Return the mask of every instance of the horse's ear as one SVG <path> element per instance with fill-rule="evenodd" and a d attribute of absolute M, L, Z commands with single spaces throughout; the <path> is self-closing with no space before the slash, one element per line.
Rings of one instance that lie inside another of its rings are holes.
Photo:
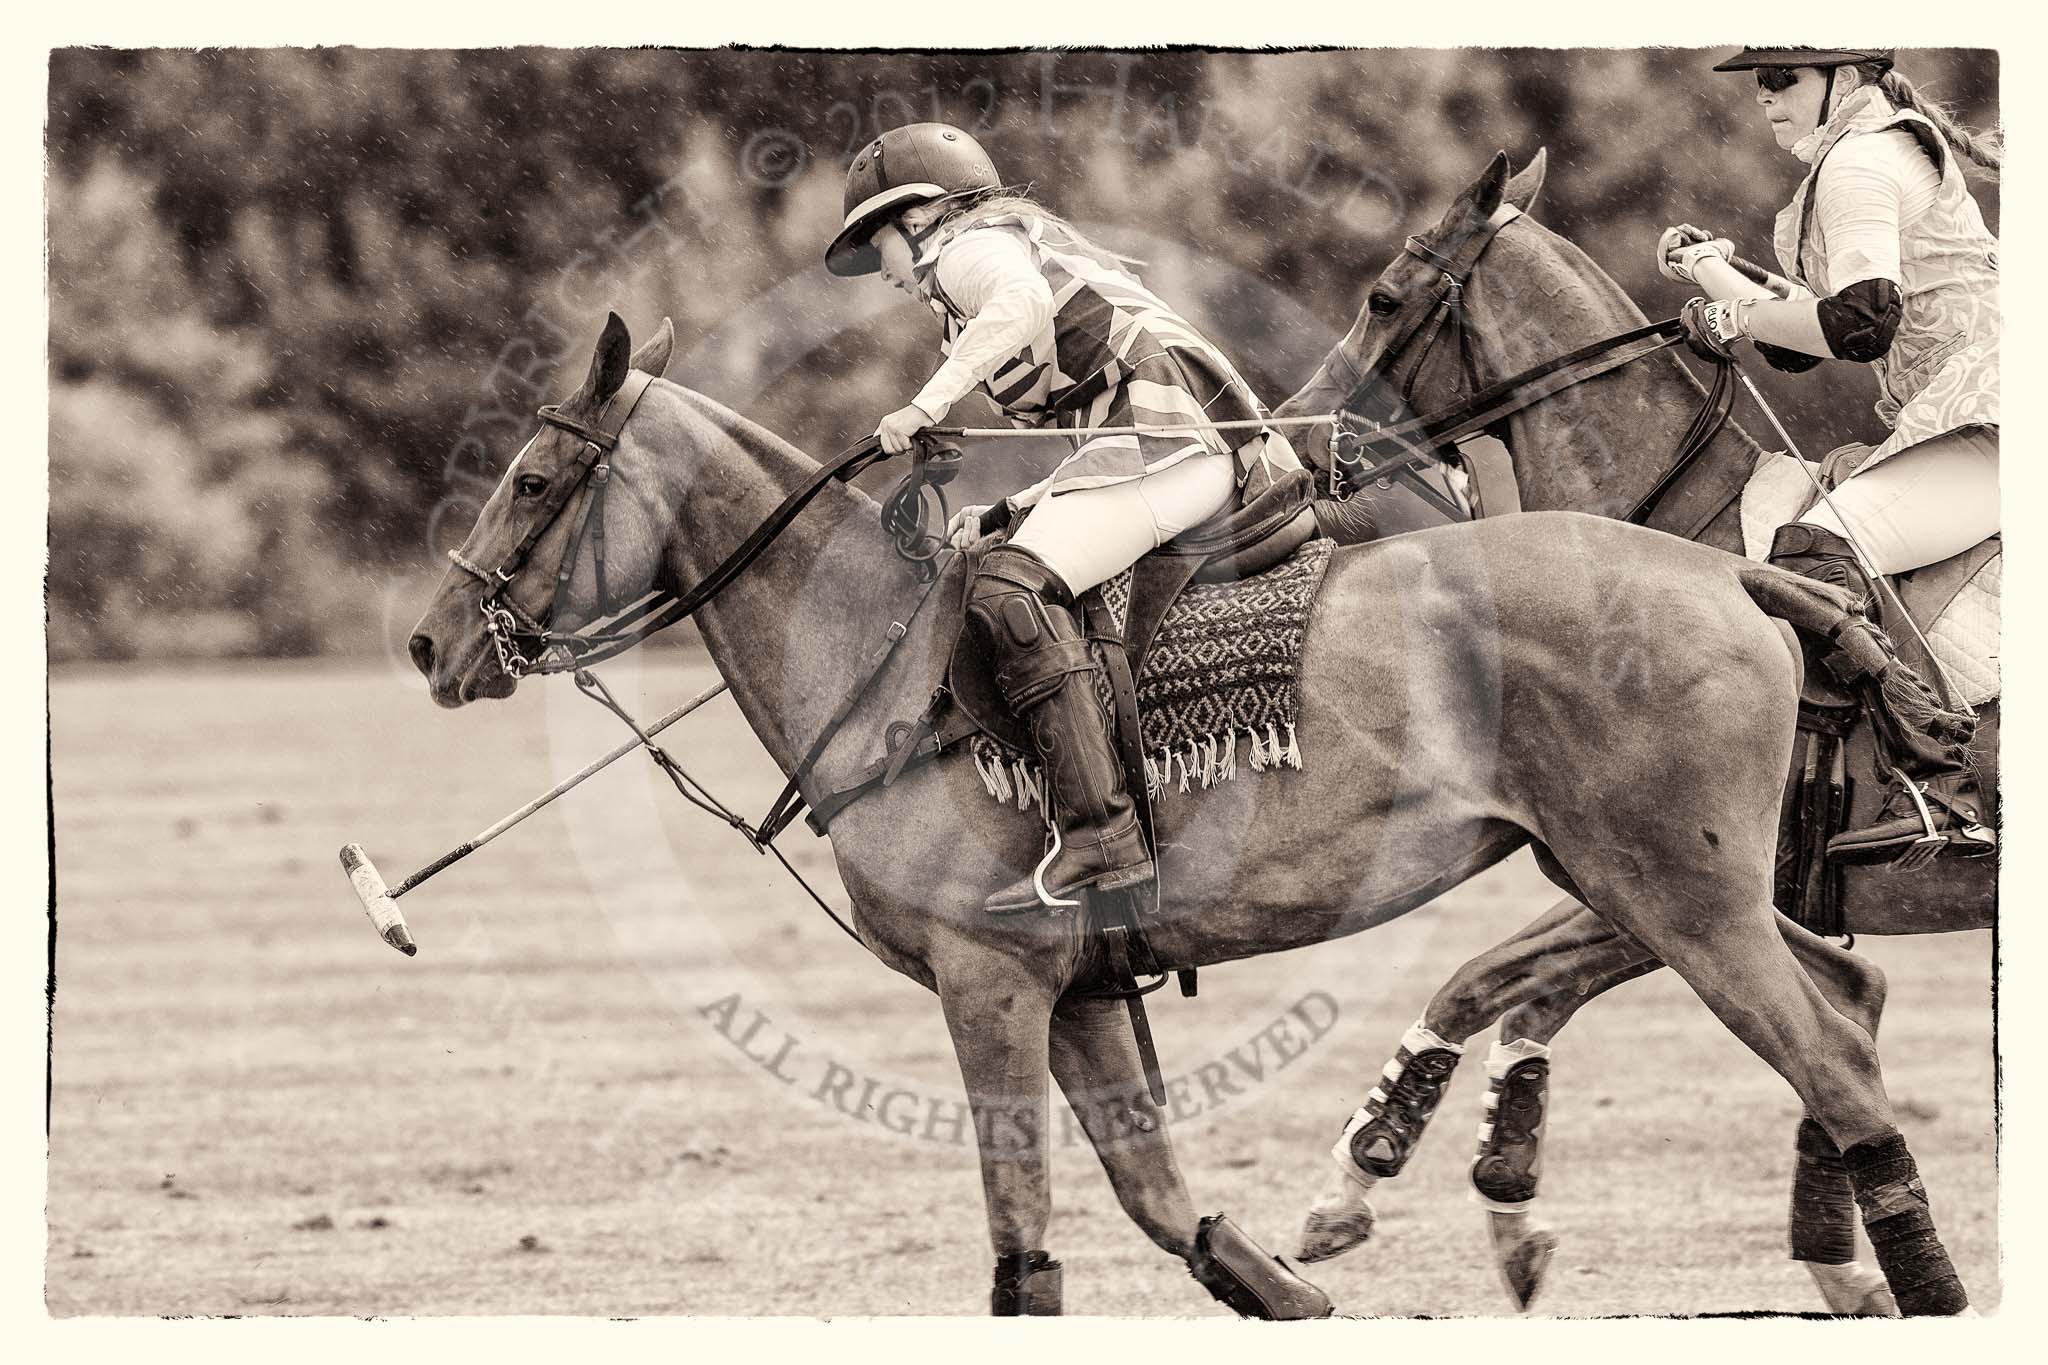
<path fill-rule="evenodd" d="M 630 367 L 659 377 L 664 373 L 671 360 L 674 342 L 674 331 L 671 320 L 664 317 L 656 335 L 634 352 L 631 358 Z"/>
<path fill-rule="evenodd" d="M 1456 197 L 1436 229 L 1436 233 L 1459 233 L 1486 221 L 1499 208 L 1508 178 L 1508 159 L 1505 152 L 1497 152 L 1491 163 L 1480 176 Z"/>
<path fill-rule="evenodd" d="M 1510 163 L 1505 151 L 1497 151 L 1495 157 L 1468 190 L 1475 216 L 1481 219 L 1489 218 L 1500 206 L 1508 180 Z"/>
<path fill-rule="evenodd" d="M 630 366 L 631 340 L 628 328 L 616 312 L 611 312 L 596 346 L 590 370 L 584 385 L 584 394 L 591 403 L 601 403 L 609 399 L 623 384 Z"/>
<path fill-rule="evenodd" d="M 1543 188 L 1547 166 L 1547 149 L 1540 147 L 1523 169 L 1507 182 L 1504 191 L 1504 200 L 1525 213 L 1531 212 Z"/>

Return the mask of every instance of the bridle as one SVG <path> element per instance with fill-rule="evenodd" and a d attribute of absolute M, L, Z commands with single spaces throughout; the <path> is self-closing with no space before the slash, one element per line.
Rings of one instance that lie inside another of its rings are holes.
<path fill-rule="evenodd" d="M 1333 496 L 1344 497 L 1344 486 L 1404 477 L 1427 499 L 1456 520 L 1467 514 L 1415 475 L 1417 468 L 1442 461 L 1441 452 L 1563 391 L 1685 340 L 1681 319 L 1646 325 L 1584 346 L 1476 391 L 1463 401 L 1436 413 L 1397 417 L 1414 409 L 1413 391 L 1435 347 L 1446 335 L 1454 338 L 1467 381 L 1477 383 L 1469 346 L 1464 292 L 1469 278 L 1498 233 L 1523 212 L 1504 202 L 1481 224 L 1465 232 L 1448 254 L 1415 235 L 1405 239 L 1403 251 L 1437 270 L 1437 285 L 1427 305 L 1414 311 L 1361 372 L 1341 347 L 1336 352 L 1352 375 L 1331 447 L 1330 490 Z M 1668 469 L 1625 519 L 1646 524 L 1670 489 L 1696 461 L 1724 425 L 1734 400 L 1731 362 L 1718 359 L 1707 398 L 1680 440 Z"/>
<path fill-rule="evenodd" d="M 1449 254 L 1441 253 L 1415 234 L 1405 238 L 1403 252 L 1433 267 L 1438 273 L 1435 291 L 1424 308 L 1414 309 L 1361 372 L 1340 345 L 1336 353 L 1350 372 L 1350 383 L 1340 411 L 1367 424 L 1368 430 L 1351 429 L 1347 424 L 1333 435 L 1331 477 L 1333 495 L 1342 497 L 1347 465 L 1360 470 L 1368 449 L 1409 444 L 1386 433 L 1403 425 L 1399 415 L 1413 410 L 1413 392 L 1439 342 L 1451 335 L 1468 381 L 1476 379 L 1465 338 L 1466 320 L 1463 292 L 1469 276 L 1499 231 L 1522 214 L 1515 205 L 1503 203 L 1481 224 L 1465 232 Z M 1416 489 L 1454 515 L 1458 511 L 1420 480 L 1411 480 Z M 1409 448 L 1410 456 L 1431 455 L 1445 442 L 1424 450 Z M 1381 466 L 1370 477 L 1383 478 L 1394 471 Z M 1401 464 L 1402 472 L 1414 470 L 1413 458 Z"/>
<path fill-rule="evenodd" d="M 621 432 L 656 376 L 634 369 L 589 425 L 565 415 L 558 404 L 537 411 L 541 423 L 572 433 L 582 441 L 574 466 L 554 485 L 520 542 L 496 569 L 486 569 L 454 549 L 449 559 L 484 584 L 479 607 L 503 668 L 514 680 L 529 674 L 582 673 L 591 665 L 610 659 L 700 609 L 751 564 L 829 482 L 849 480 L 886 456 L 877 437 L 867 437 L 825 464 L 792 493 L 732 553 L 686 593 L 658 587 L 615 610 L 607 586 L 603 504 L 611 476 L 610 459 Z M 582 493 L 580 521 L 556 570 L 554 602 L 561 602 L 586 538 L 593 548 L 597 600 L 593 623 L 577 631 L 557 631 L 521 608 L 510 596 L 513 583 L 550 527 Z M 911 468 L 884 503 L 882 523 L 899 553 L 927 583 L 935 579 L 942 542 L 933 532 L 924 494 L 934 492 L 938 502 L 937 527 L 947 524 L 944 488 L 960 465 L 958 447 L 927 440 L 917 445 Z"/>
<path fill-rule="evenodd" d="M 596 618 L 603 619 L 611 610 L 607 584 L 604 509 L 611 471 L 609 459 L 621 431 L 655 377 L 646 371 L 629 370 L 625 380 L 600 409 L 594 426 L 565 415 L 560 405 L 542 406 L 536 414 L 543 424 L 575 434 L 582 442 L 568 476 L 556 480 L 522 539 L 495 569 L 486 570 L 456 550 L 448 551 L 451 561 L 480 580 L 486 590 L 479 606 L 503 667 L 509 676 L 565 671 L 592 661 L 591 651 L 613 642 L 618 623 L 611 623 L 612 631 L 557 633 L 518 606 L 510 594 L 515 579 L 542 538 L 580 494 L 580 520 L 557 568 L 554 601 L 560 603 L 586 539 L 591 543 L 595 570 Z"/>
<path fill-rule="evenodd" d="M 711 794 L 650 738 L 654 728 L 642 728 L 590 669 L 693 613 L 735 580 L 831 481 L 845 482 L 888 455 L 871 434 L 819 468 L 783 501 L 732 553 L 686 593 L 658 587 L 611 615 L 604 546 L 604 500 L 621 431 L 656 376 L 633 369 L 590 424 L 566 416 L 559 405 L 542 406 L 536 414 L 543 424 L 567 431 L 582 441 L 571 476 L 558 481 L 520 541 L 495 569 L 486 570 L 455 549 L 447 552 L 456 565 L 482 582 L 486 592 L 478 604 L 502 666 L 514 680 L 530 673 L 574 673 L 577 688 L 627 723 L 683 798 L 724 820 L 760 852 L 771 853 L 836 925 L 858 943 L 861 937 L 773 845 L 774 838 L 803 807 L 805 779 L 909 631 L 903 621 L 893 622 L 885 639 L 866 660 L 861 678 L 839 703 L 762 822 L 752 826 Z M 928 438 L 916 441 L 911 468 L 881 506 L 881 527 L 925 586 L 904 621 L 914 618 L 936 587 L 947 545 L 931 528 L 949 521 L 944 487 L 961 467 L 960 447 Z M 596 574 L 597 620 L 581 631 L 559 632 L 520 608 L 508 595 L 539 541 L 581 492 L 580 521 L 556 570 L 555 601 L 560 603 L 586 537 L 592 543 Z M 926 493 L 936 498 L 937 518 L 931 517 Z"/>

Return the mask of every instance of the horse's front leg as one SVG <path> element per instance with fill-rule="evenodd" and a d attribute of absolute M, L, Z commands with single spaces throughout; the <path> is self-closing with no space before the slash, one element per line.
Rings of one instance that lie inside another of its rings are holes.
<path fill-rule="evenodd" d="M 1357 1247 L 1370 1237 L 1376 1217 L 1368 1196 L 1377 1181 L 1397 1175 L 1413 1153 L 1464 1052 L 1463 1040 L 1501 1018 L 1505 1011 L 1560 990 L 1566 972 L 1590 970 L 1594 959 L 1640 955 L 1633 945 L 1573 900 L 1565 900 L 1508 940 L 1467 962 L 1438 990 L 1332 1148 L 1333 1173 L 1305 1219 L 1299 1253 L 1304 1262 L 1327 1259 Z M 1501 1053 L 1497 1044 L 1489 1072 Z"/>
<path fill-rule="evenodd" d="M 1217 1298 L 1244 1316 L 1273 1319 L 1329 1316 L 1332 1310 L 1327 1296 L 1262 1250 L 1221 1214 L 1198 1219 L 1171 1146 L 1165 1115 L 1148 1092 L 1125 1005 L 1113 999 L 1088 998 L 1063 1001 L 1052 1018 L 1050 1059 L 1053 1073 L 1098 1155 L 1125 1211 L 1161 1248 L 1183 1259 L 1196 1279 Z"/>
<path fill-rule="evenodd" d="M 1059 1315 L 1062 1309 L 1062 1267 L 1044 1248 L 1050 1213 L 1050 1187 L 1046 1136 L 1049 1023 L 1059 984 L 1039 979 L 1012 957 L 973 944 L 948 953 L 934 965 L 940 999 L 972 1111 L 995 1265 L 990 1311 L 996 1316 Z"/>

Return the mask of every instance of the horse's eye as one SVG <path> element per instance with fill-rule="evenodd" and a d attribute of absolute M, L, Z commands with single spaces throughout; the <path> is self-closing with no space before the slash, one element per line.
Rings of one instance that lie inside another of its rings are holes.
<path fill-rule="evenodd" d="M 525 498 L 539 497 L 546 490 L 548 483 L 545 477 L 531 473 L 520 475 L 515 482 L 515 490 L 518 496 Z"/>
<path fill-rule="evenodd" d="M 1391 294 L 1375 289 L 1368 297 L 1368 309 L 1373 315 L 1384 317 L 1398 312 L 1401 306 L 1401 299 Z"/>

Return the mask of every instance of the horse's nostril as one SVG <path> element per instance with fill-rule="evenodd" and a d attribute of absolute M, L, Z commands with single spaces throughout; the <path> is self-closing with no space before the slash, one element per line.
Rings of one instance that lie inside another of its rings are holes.
<path fill-rule="evenodd" d="M 423 675 L 431 677 L 434 652 L 434 647 L 431 638 L 423 634 L 416 633 L 409 638 L 408 653 L 416 667 Z"/>

